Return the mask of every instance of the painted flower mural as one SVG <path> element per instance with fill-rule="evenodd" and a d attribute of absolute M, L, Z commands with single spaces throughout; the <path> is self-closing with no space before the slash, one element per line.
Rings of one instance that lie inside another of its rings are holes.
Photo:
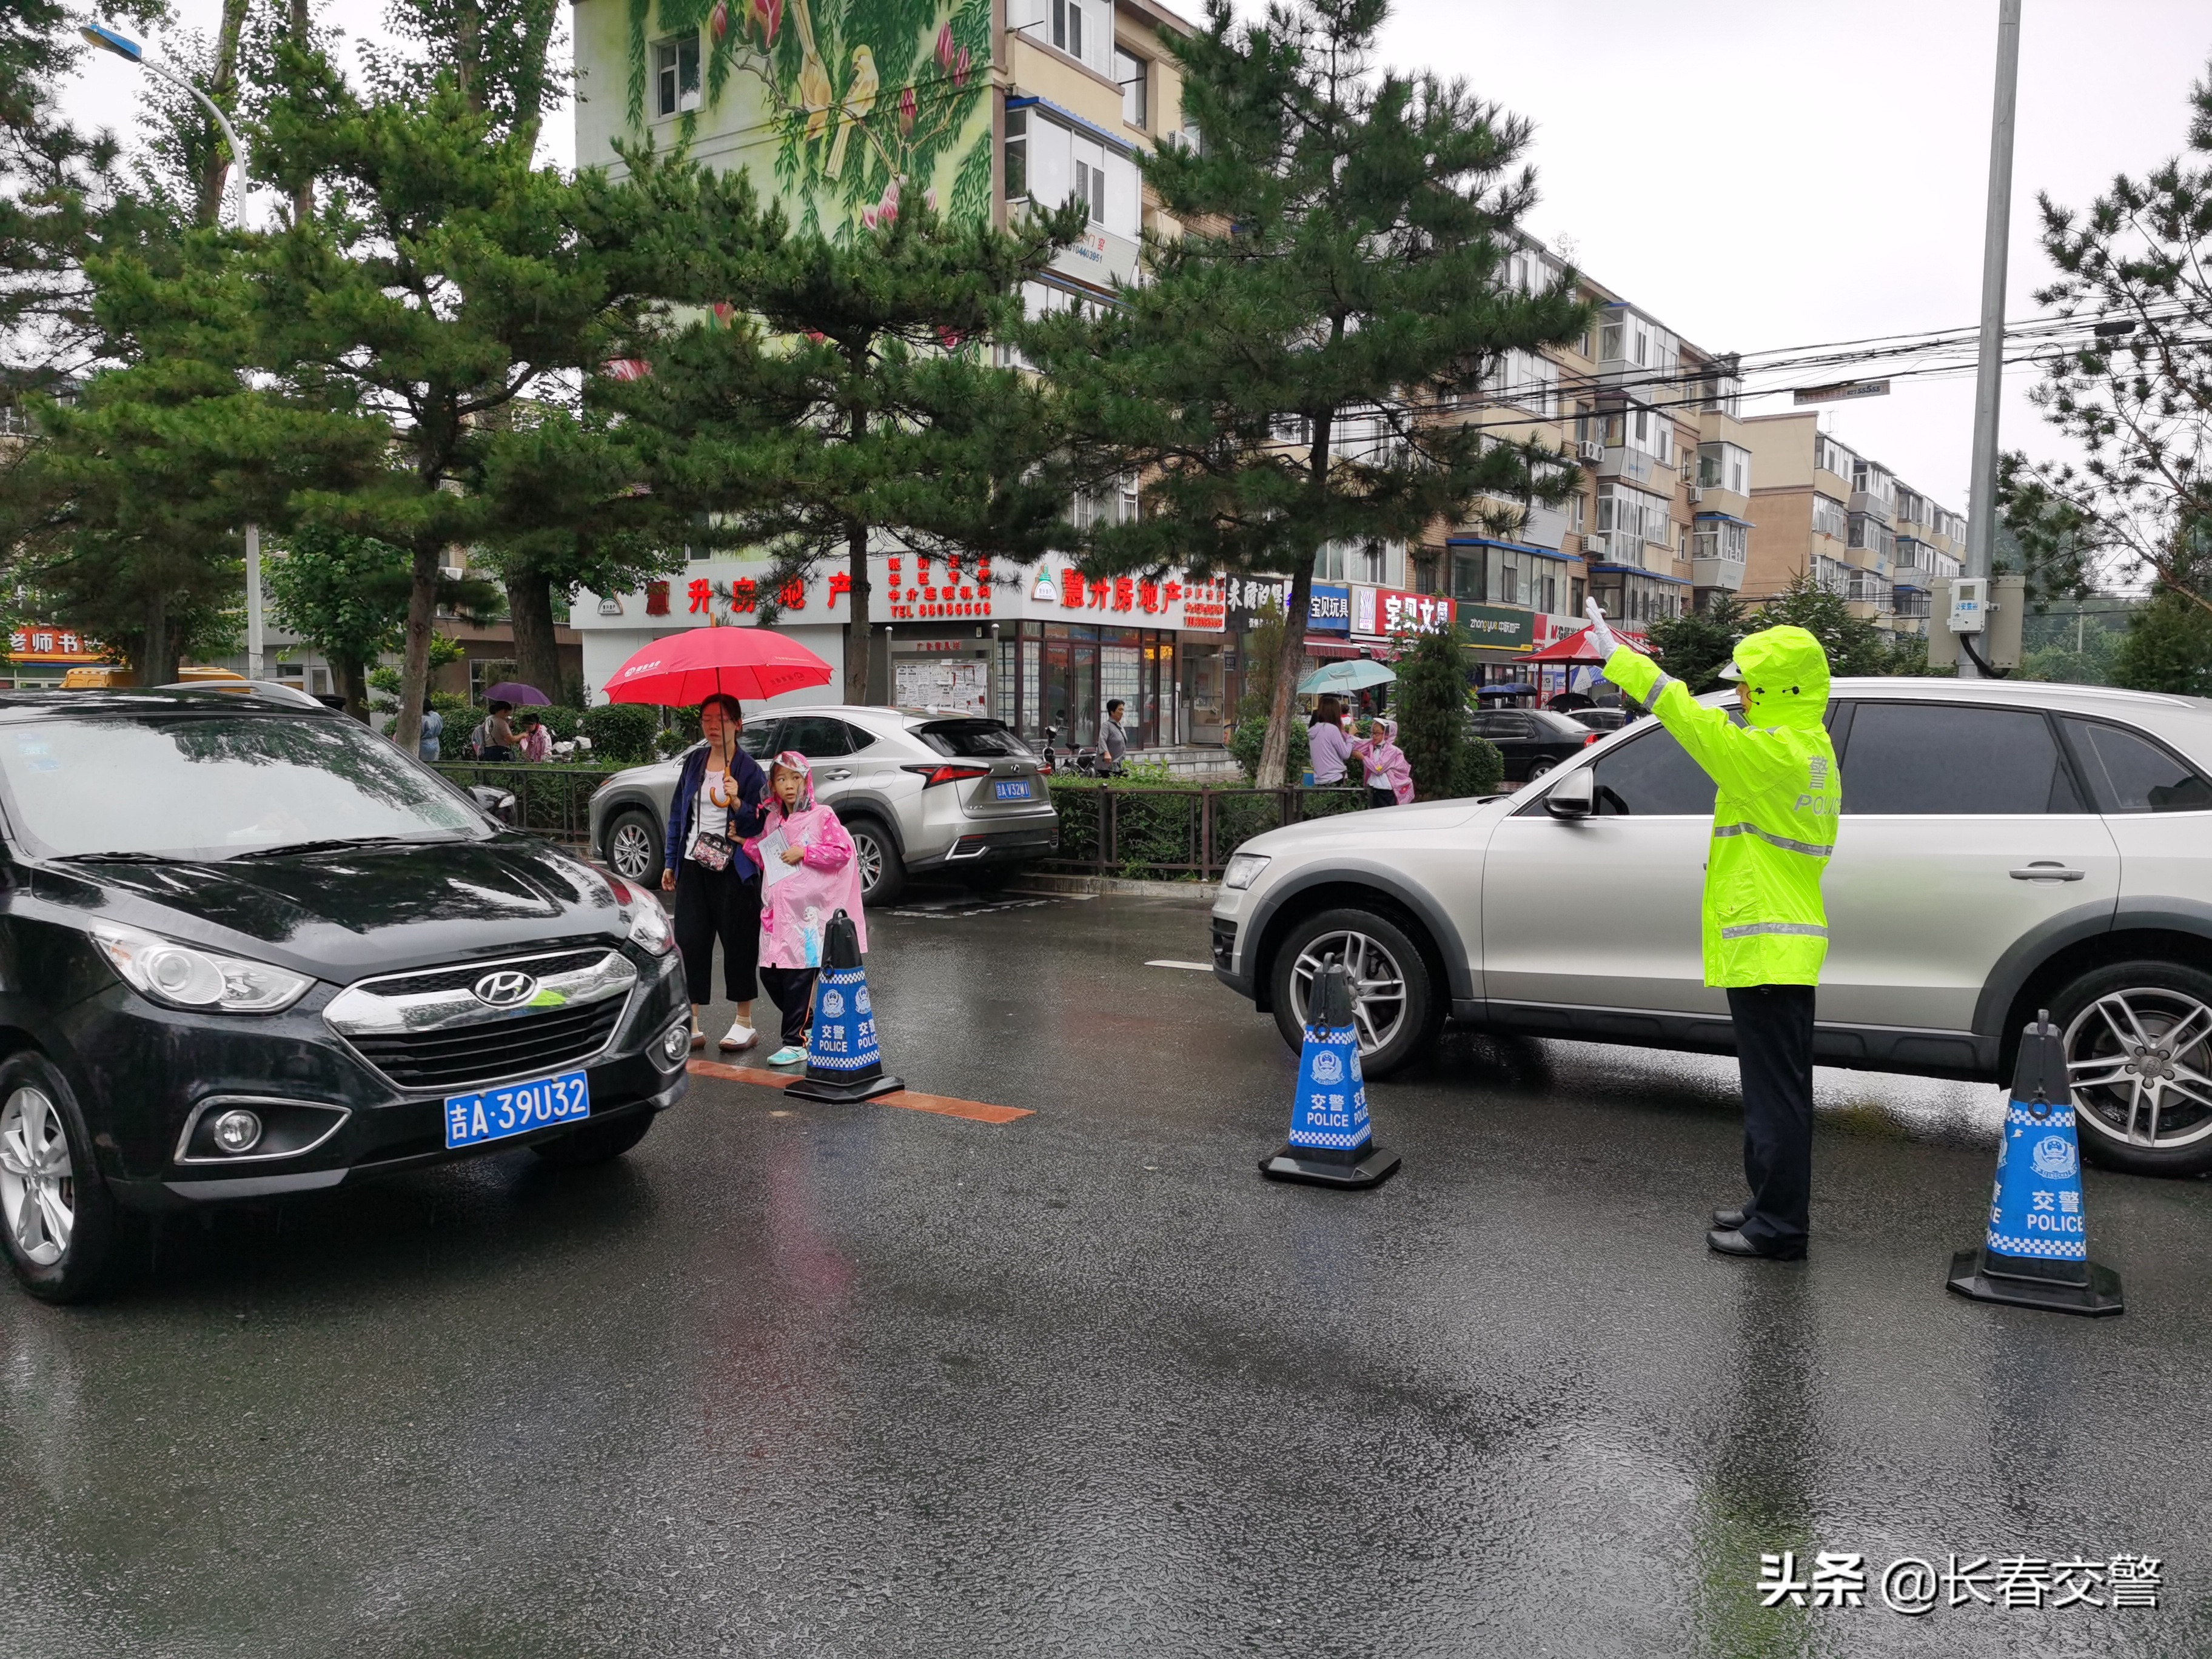
<path fill-rule="evenodd" d="M 961 217 L 988 215 L 992 164 L 988 80 L 991 0 L 629 0 L 629 124 L 645 129 L 649 45 L 691 30 L 702 38 L 702 107 L 672 117 L 678 138 L 750 168 L 762 191 L 783 201 L 797 227 L 842 240 L 896 218 L 900 200 L 917 196 Z"/>

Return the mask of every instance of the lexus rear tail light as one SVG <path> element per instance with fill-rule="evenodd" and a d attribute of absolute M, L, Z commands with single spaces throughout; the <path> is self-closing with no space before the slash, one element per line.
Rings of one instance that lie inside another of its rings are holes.
<path fill-rule="evenodd" d="M 956 781 L 983 778 L 991 775 L 991 768 L 987 765 L 965 765 L 952 763 L 939 763 L 935 765 L 920 764 L 907 765 L 902 769 L 923 777 L 925 788 Z"/>

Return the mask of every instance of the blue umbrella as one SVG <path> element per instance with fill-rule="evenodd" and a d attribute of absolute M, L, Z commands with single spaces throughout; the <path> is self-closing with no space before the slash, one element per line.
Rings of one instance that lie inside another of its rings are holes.
<path fill-rule="evenodd" d="M 1395 671 L 1372 659 L 1346 659 L 1333 662 L 1314 672 L 1298 684 L 1297 690 L 1302 694 L 1353 691 L 1395 681 Z"/>

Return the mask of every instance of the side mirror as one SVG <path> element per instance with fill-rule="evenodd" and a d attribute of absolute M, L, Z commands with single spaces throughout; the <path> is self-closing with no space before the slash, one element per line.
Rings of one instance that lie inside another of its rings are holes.
<path fill-rule="evenodd" d="M 1553 785 L 1544 799 L 1546 809 L 1553 817 L 1563 819 L 1579 819 L 1590 816 L 1595 809 L 1595 767 L 1584 765 L 1568 770 Z"/>

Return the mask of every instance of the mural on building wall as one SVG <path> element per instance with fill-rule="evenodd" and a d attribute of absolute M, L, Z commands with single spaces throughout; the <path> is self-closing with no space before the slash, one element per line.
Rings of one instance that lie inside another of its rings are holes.
<path fill-rule="evenodd" d="M 681 113 L 678 135 L 688 143 L 701 130 L 737 140 L 735 153 L 715 157 L 722 166 L 745 166 L 763 193 L 781 200 L 797 228 L 840 240 L 896 215 L 902 193 L 919 191 L 931 205 L 958 219 L 989 214 L 993 156 L 988 81 L 991 0 L 629 0 L 629 123 L 642 131 L 649 99 L 656 98 L 654 44 L 690 36 L 698 41 L 696 106 Z"/>

